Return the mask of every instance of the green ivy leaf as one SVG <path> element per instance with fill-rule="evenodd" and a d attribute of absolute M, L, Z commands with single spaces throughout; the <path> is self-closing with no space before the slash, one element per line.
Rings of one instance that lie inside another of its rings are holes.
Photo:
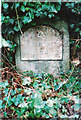
<path fill-rule="evenodd" d="M 52 17 L 50 13 L 48 16 L 50 19 Z"/>
<path fill-rule="evenodd" d="M 3 8 L 6 9 L 10 6 L 6 3 L 3 3 Z"/>
<path fill-rule="evenodd" d="M 23 5 L 26 6 L 27 2 L 23 2 Z"/>
<path fill-rule="evenodd" d="M 74 109 L 76 111 L 78 111 L 80 108 L 80 104 L 75 104 Z"/>
<path fill-rule="evenodd" d="M 18 32 L 19 30 L 20 29 L 16 26 L 15 25 L 14 30 Z"/>
<path fill-rule="evenodd" d="M 66 6 L 70 6 L 70 3 L 66 3 L 65 7 Z"/>
<path fill-rule="evenodd" d="M 71 9 L 71 10 L 74 14 L 76 12 L 75 9 Z"/>
<path fill-rule="evenodd" d="M 14 103 L 16 99 L 16 97 L 12 97 L 14 98 L 11 98 L 11 101 Z"/>
<path fill-rule="evenodd" d="M 24 92 L 28 95 L 30 95 L 32 93 L 31 89 L 24 89 Z"/>
<path fill-rule="evenodd" d="M 58 90 L 58 89 L 60 85 L 57 85 L 53 88 L 56 90 Z"/>
<path fill-rule="evenodd" d="M 16 90 L 13 90 L 12 88 L 11 93 L 12 96 L 16 94 Z"/>
<path fill-rule="evenodd" d="M 73 28 L 74 28 L 74 24 L 71 24 L 70 27 Z"/>
<path fill-rule="evenodd" d="M 30 111 L 29 116 L 32 118 L 34 118 L 34 114 L 33 111 Z"/>
<path fill-rule="evenodd" d="M 2 87 L 4 87 L 4 88 L 9 86 L 9 85 L 8 81 L 6 81 L 4 82 Z"/>
<path fill-rule="evenodd" d="M 80 29 L 78 27 L 75 31 L 75 32 L 79 32 Z"/>
<path fill-rule="evenodd" d="M 23 80 L 22 85 L 30 85 L 32 83 L 28 80 L 30 79 L 26 77 L 21 80 Z"/>
<path fill-rule="evenodd" d="M 59 100 L 56 96 L 55 100 L 53 97 L 52 99 L 53 103 L 58 104 L 59 102 Z"/>
<path fill-rule="evenodd" d="M 14 19 L 10 19 L 9 21 L 12 25 L 14 23 Z"/>
<path fill-rule="evenodd" d="M 5 16 L 1 15 L 1 22 L 4 22 L 5 18 Z"/>
<path fill-rule="evenodd" d="M 25 8 L 22 4 L 21 9 L 21 11 L 25 12 Z"/>
<path fill-rule="evenodd" d="M 23 21 L 24 24 L 28 23 L 32 21 L 33 20 L 28 17 L 24 16 L 22 21 Z"/>
<path fill-rule="evenodd" d="M 14 102 L 15 106 L 16 106 L 20 103 L 17 101 Z"/>
<path fill-rule="evenodd" d="M 2 48 L 2 46 L 5 47 L 9 47 L 9 45 L 6 40 L 2 38 L 0 44 L 0 48 Z"/>
<path fill-rule="evenodd" d="M 52 107 L 49 111 L 49 113 L 53 115 L 55 117 L 57 115 L 57 111 Z"/>
<path fill-rule="evenodd" d="M 20 5 L 19 1 L 18 3 L 15 4 L 15 8 L 19 7 Z"/>
<path fill-rule="evenodd" d="M 68 103 L 69 98 L 65 97 L 61 97 L 60 101 L 63 103 L 65 102 Z"/>
<path fill-rule="evenodd" d="M 52 12 L 57 13 L 59 12 L 52 6 L 51 9 Z"/>
<path fill-rule="evenodd" d="M 26 8 L 25 8 L 27 12 L 29 9 L 27 6 Z"/>
<path fill-rule="evenodd" d="M 66 113 L 67 112 L 67 108 L 66 110 L 64 106 L 62 106 L 62 111 Z"/>
<path fill-rule="evenodd" d="M 6 19 L 5 18 L 4 23 L 8 23 L 9 21 L 10 20 Z"/>
<path fill-rule="evenodd" d="M 72 75 L 69 79 L 69 82 L 74 82 L 76 78 L 75 79 Z"/>
<path fill-rule="evenodd" d="M 1 99 L 0 101 L 0 105 L 2 105 L 3 101 Z"/>
<path fill-rule="evenodd" d="M 25 114 L 27 118 L 29 115 L 29 111 L 26 111 Z"/>
<path fill-rule="evenodd" d="M 16 90 L 20 93 L 22 89 L 20 88 L 19 88 Z"/>
<path fill-rule="evenodd" d="M 46 103 L 49 107 L 53 107 L 53 103 L 54 103 L 52 99 L 49 98 L 46 102 Z"/>
<path fill-rule="evenodd" d="M 6 87 L 3 91 L 4 94 L 5 92 L 5 96 L 9 94 L 8 93 L 9 89 L 7 88 Z"/>
<path fill-rule="evenodd" d="M 56 10 L 60 11 L 61 7 L 61 5 L 57 5 L 56 8 Z"/>
<path fill-rule="evenodd" d="M 45 118 L 49 119 L 47 118 L 49 118 L 51 117 L 47 114 L 46 113 Z"/>
<path fill-rule="evenodd" d="M 2 107 L 3 100 L 0 100 L 0 110 Z"/>
<path fill-rule="evenodd" d="M 23 95 L 19 94 L 18 94 L 16 99 L 15 97 L 15 102 L 14 103 L 16 107 L 21 101 L 22 96 Z"/>
<path fill-rule="evenodd" d="M 36 88 L 39 86 L 37 82 L 34 82 L 33 87 Z"/>
<path fill-rule="evenodd" d="M 1 89 L 4 85 L 4 83 L 2 82 L 0 82 L 0 87 Z"/>
<path fill-rule="evenodd" d="M 22 96 L 23 95 L 19 94 L 17 96 L 17 100 L 20 101 L 20 100 Z"/>
<path fill-rule="evenodd" d="M 5 96 L 3 100 L 7 101 L 8 99 L 8 95 L 6 98 Z"/>
<path fill-rule="evenodd" d="M 34 107 L 40 109 L 40 108 L 44 108 L 45 104 L 45 102 L 40 98 L 36 98 L 34 101 Z"/>
<path fill-rule="evenodd" d="M 69 117 L 65 114 L 66 115 L 60 114 L 59 114 L 61 119 L 62 118 L 65 119 L 63 118 L 67 118 Z"/>
<path fill-rule="evenodd" d="M 22 103 L 21 103 L 17 106 L 22 108 L 26 107 L 29 107 L 27 105 L 29 104 L 24 102 Z"/>
<path fill-rule="evenodd" d="M 4 112 L 4 117 L 7 118 L 7 112 Z"/>
<path fill-rule="evenodd" d="M 11 100 L 8 100 L 8 105 L 11 106 L 13 104 Z"/>
<path fill-rule="evenodd" d="M 74 3 L 72 3 L 70 4 L 72 8 L 74 7 Z"/>

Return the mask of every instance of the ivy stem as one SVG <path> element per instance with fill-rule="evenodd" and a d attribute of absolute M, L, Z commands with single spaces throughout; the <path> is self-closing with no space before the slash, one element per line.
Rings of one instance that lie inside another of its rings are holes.
<path fill-rule="evenodd" d="M 16 12 L 17 20 L 19 29 L 22 35 L 23 35 L 23 33 L 20 26 L 18 13 L 17 8 L 15 8 Z"/>

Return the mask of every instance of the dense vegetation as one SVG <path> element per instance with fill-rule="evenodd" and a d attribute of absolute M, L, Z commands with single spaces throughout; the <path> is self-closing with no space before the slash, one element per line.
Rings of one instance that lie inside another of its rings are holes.
<path fill-rule="evenodd" d="M 2 92 L 2 97 L 0 101 L 1 115 L 2 117 L 7 118 L 26 118 L 24 119 L 38 118 L 42 119 L 43 118 L 67 118 L 74 117 L 79 118 L 80 108 L 79 100 L 80 94 L 79 96 L 80 86 L 81 63 L 80 52 L 81 48 L 80 37 L 81 33 L 80 29 L 81 23 L 79 20 L 81 9 L 80 4 L 79 2 L 73 3 L 60 3 L 62 2 L 53 3 L 47 2 L 43 3 L 39 2 L 35 3 L 27 2 L 19 2 L 15 3 L 9 2 L 3 2 L 2 5 L 2 11 L 1 15 L 2 25 L 2 44 L 0 47 L 2 47 L 2 66 L 5 67 L 1 69 L 2 77 L 1 76 L 0 88 Z M 16 42 L 14 40 L 14 36 L 17 34 L 23 34 L 25 30 L 26 29 L 30 26 L 34 26 L 38 24 L 39 19 L 41 20 L 45 18 L 49 20 L 52 19 L 59 20 L 57 19 L 62 19 L 68 22 L 69 28 L 70 37 L 71 53 L 71 67 L 70 72 L 69 70 L 67 74 L 62 73 L 61 77 L 57 78 L 54 78 L 52 74 L 38 74 L 34 73 L 31 71 L 26 71 L 22 73 L 18 72 L 15 66 L 15 61 L 14 57 L 15 53 L 15 50 L 17 46 Z"/>

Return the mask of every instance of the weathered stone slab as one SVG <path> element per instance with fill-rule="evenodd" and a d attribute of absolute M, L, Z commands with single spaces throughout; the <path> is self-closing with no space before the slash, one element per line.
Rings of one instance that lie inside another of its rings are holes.
<path fill-rule="evenodd" d="M 21 60 L 62 60 L 62 38 L 59 32 L 56 30 L 50 27 L 42 25 L 38 26 L 28 29 L 28 31 L 27 31 L 23 34 L 25 35 L 20 37 L 21 51 Z"/>
<path fill-rule="evenodd" d="M 49 22 L 44 22 L 44 25 L 40 25 L 30 28 L 26 31 L 25 31 L 23 36 L 21 35 L 16 37 L 16 39 L 18 46 L 16 52 L 16 56 L 15 56 L 17 68 L 22 71 L 26 71 L 26 70 L 30 71 L 31 70 L 36 73 L 50 73 L 57 77 L 60 75 L 60 72 L 67 72 L 69 69 L 69 37 L 68 26 L 66 22 L 60 20 L 60 21 L 53 22 L 47 21 Z"/>

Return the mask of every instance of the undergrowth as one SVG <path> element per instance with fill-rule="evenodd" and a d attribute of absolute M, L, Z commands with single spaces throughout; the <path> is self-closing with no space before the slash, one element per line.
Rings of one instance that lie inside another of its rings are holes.
<path fill-rule="evenodd" d="M 2 76 L 2 78 L 0 84 L 0 88 L 2 92 L 2 97 L 0 101 L 0 106 L 3 117 L 4 118 L 23 118 L 27 119 L 32 118 L 55 118 L 79 118 L 80 106 L 79 100 L 80 82 L 80 72 L 81 72 L 79 68 L 77 70 L 77 67 L 72 67 L 71 72 L 70 70 L 66 76 L 66 74 L 62 74 L 61 77 L 57 78 L 54 78 L 52 74 L 48 74 L 46 73 L 42 74 L 38 74 L 34 73 L 31 71 L 26 71 L 22 73 L 18 73 L 11 69 L 7 67 L 1 70 Z"/>

